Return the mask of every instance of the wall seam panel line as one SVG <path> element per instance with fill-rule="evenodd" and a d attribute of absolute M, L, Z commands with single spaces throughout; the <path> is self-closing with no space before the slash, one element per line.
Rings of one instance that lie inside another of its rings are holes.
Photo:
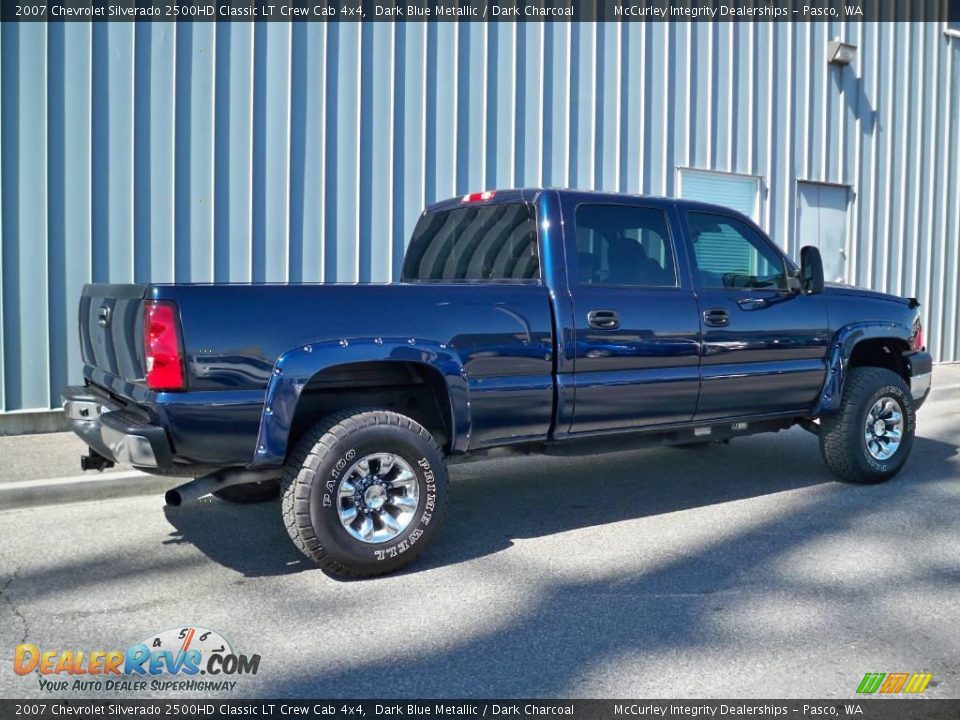
<path fill-rule="evenodd" d="M 847 125 L 845 107 L 842 101 L 845 89 L 841 81 L 837 102 L 838 123 L 839 127 L 838 138 L 838 152 L 837 175 L 834 181 L 840 183 L 852 183 L 852 174 L 848 172 L 846 157 L 846 139 Z M 829 168 L 827 164 L 827 142 L 825 134 L 823 146 L 823 156 L 822 165 L 827 178 L 830 179 Z M 825 79 L 824 83 L 825 93 L 829 93 L 829 64 L 824 61 L 825 71 Z M 841 20 L 839 24 L 840 28 L 838 35 L 841 39 L 848 37 L 846 31 L 846 22 Z M 852 227 L 850 216 L 855 214 L 848 205 L 848 228 L 847 246 L 851 245 L 849 231 Z M 862 56 L 862 43 L 857 42 L 858 51 L 855 60 L 856 65 L 859 66 Z M 851 63 L 850 72 L 853 72 L 854 63 Z M 825 39 L 829 42 L 830 38 L 828 33 Z"/>
<path fill-rule="evenodd" d="M 212 25 L 212 42 L 211 53 L 212 57 L 211 90 L 209 97 L 211 109 L 210 117 L 211 125 L 211 141 L 207 149 L 211 180 L 210 195 L 211 201 L 209 228 L 210 226 L 209 261 L 210 272 L 208 280 L 213 281 L 216 277 L 216 244 L 215 237 L 216 209 L 215 205 L 216 201 L 216 158 L 215 154 L 216 142 L 216 117 L 217 109 L 216 105 L 217 89 L 216 56 L 218 51 L 219 27 L 215 21 Z"/>
<path fill-rule="evenodd" d="M 823 60 L 823 54 L 819 62 L 821 77 L 821 96 L 818 100 L 821 104 L 821 115 L 820 119 L 822 131 L 821 135 L 820 158 L 820 170 L 818 176 L 823 183 L 829 181 L 828 153 L 829 105 L 829 73 L 830 65 Z M 817 51 L 811 43 L 811 62 Z M 842 125 L 841 127 L 840 137 L 842 142 Z M 825 56 L 825 47 L 821 51 Z M 824 37 L 829 39 L 827 32 Z"/>
<path fill-rule="evenodd" d="M 42 407 L 37 404 L 36 408 L 50 408 L 52 390 L 50 372 L 51 342 L 50 344 L 51 326 L 50 288 L 50 227 L 49 220 L 50 202 L 49 193 L 49 169 L 50 153 L 48 144 L 50 133 L 49 76 L 50 72 L 49 59 L 50 46 L 49 25 L 45 23 L 42 27 L 44 65 L 41 76 L 43 87 L 41 95 L 43 144 L 45 154 L 42 165 L 44 196 L 42 200 L 42 213 L 37 214 L 43 218 L 44 234 L 42 241 L 43 254 L 42 265 L 44 269 L 42 296 L 44 305 L 42 325 L 45 329 L 42 346 L 44 350 L 42 384 L 43 396 L 45 400 Z M 23 409 L 33 409 L 29 405 Z"/>
<path fill-rule="evenodd" d="M 387 253 L 388 261 L 387 265 L 388 271 L 387 276 L 388 280 L 393 280 L 394 268 L 396 264 L 394 250 L 396 244 L 394 216 L 396 211 L 395 192 L 386 193 L 386 199 L 388 206 L 385 216 L 389 224 L 386 235 L 388 239 Z M 389 33 L 390 47 L 388 55 L 390 65 L 389 70 L 389 78 L 395 78 L 397 65 L 396 58 L 396 21 L 389 24 L 390 31 Z M 395 134 L 391 129 L 386 138 L 388 147 L 387 154 L 389 171 L 388 177 L 395 178 Z M 395 87 L 387 93 L 388 111 L 386 115 L 393 122 L 395 117 L 396 97 Z M 375 228 L 370 228 L 372 233 Z"/>
<path fill-rule="evenodd" d="M 811 64 L 811 56 L 810 49 L 812 41 L 812 27 L 809 23 L 804 26 L 806 34 L 806 39 L 803 45 L 805 55 L 803 64 L 804 70 L 804 95 L 801 146 L 803 162 L 802 167 L 802 180 L 810 180 L 810 130 L 811 122 L 810 118 L 811 112 L 810 106 L 813 101 L 812 94 L 812 76 L 813 68 Z"/>
<path fill-rule="evenodd" d="M 931 323 L 930 308 L 933 276 L 932 259 L 934 250 L 941 248 L 936 232 L 934 204 L 928 191 L 925 195 L 924 203 L 927 207 L 926 222 L 926 232 L 922 235 L 918 232 L 915 242 L 920 249 L 920 238 L 924 236 L 928 238 L 926 252 L 920 254 L 923 259 L 923 277 L 918 276 L 918 289 L 923 291 L 922 302 L 928 313 L 927 322 Z M 923 146 L 927 167 L 927 186 L 931 191 L 935 186 L 937 163 L 936 154 L 929 149 L 936 143 L 941 112 L 929 112 L 928 136 L 930 141 Z M 932 107 L 939 110 L 939 90 L 940 68 L 939 43 L 932 48 L 932 71 L 929 76 L 933 97 Z M 942 354 L 942 336 L 937 336 L 936 341 L 936 352 L 935 359 L 939 359 Z M 942 310 L 937 314 L 939 320 Z M 918 212 L 918 228 L 920 223 Z"/>
<path fill-rule="evenodd" d="M 878 106 L 875 110 L 871 107 L 874 117 L 872 117 L 874 130 L 870 139 L 871 149 L 871 168 L 873 176 L 871 183 L 871 196 L 867 200 L 869 206 L 865 208 L 867 213 L 866 217 L 868 228 L 867 236 L 869 240 L 866 250 L 866 279 L 868 287 L 873 285 L 876 242 L 876 224 L 875 215 L 876 197 L 878 190 L 878 138 L 876 114 L 880 112 Z M 881 27 L 875 23 L 875 47 L 873 53 L 871 96 L 874 103 L 878 103 L 879 97 L 879 79 L 881 63 L 881 56 L 879 52 Z"/>
<path fill-rule="evenodd" d="M 898 235 L 900 240 L 897 244 L 897 265 L 898 271 L 896 280 L 895 291 L 896 295 L 902 295 L 904 291 L 905 261 L 905 243 L 908 218 L 907 195 L 909 188 L 902 188 L 899 206 Z M 902 177 L 906 177 L 908 157 L 909 107 L 909 102 L 902 102 L 902 118 L 903 126 L 901 130 L 900 157 L 903 173 Z M 904 75 L 909 77 L 909 71 L 912 67 L 910 51 L 911 51 L 911 34 L 908 27 L 904 32 L 906 48 L 904 55 L 904 65 L 907 71 Z M 904 89 L 909 98 L 909 88 Z"/>
<path fill-rule="evenodd" d="M 594 141 L 589 143 L 591 160 L 589 176 L 592 189 L 597 189 L 597 171 L 598 165 L 602 160 L 597 151 L 597 139 L 602 129 L 599 124 L 597 115 L 600 111 L 599 102 L 599 91 L 600 87 L 599 78 L 600 64 L 599 55 L 601 51 L 599 45 L 600 23 L 594 21 L 591 25 L 592 36 L 590 57 L 592 64 L 590 75 L 591 99 L 589 106 L 590 125 Z"/>
<path fill-rule="evenodd" d="M 540 61 L 538 85 L 539 108 L 538 123 L 537 127 L 544 128 L 545 114 L 546 89 L 545 85 L 546 45 L 546 23 L 541 21 L 539 25 L 540 31 Z M 545 186 L 544 163 L 545 154 L 544 143 L 545 132 L 536 133 L 538 137 L 538 142 L 537 146 L 538 154 L 536 166 L 539 180 L 537 184 L 541 187 Z"/>
<path fill-rule="evenodd" d="M 660 185 L 662 197 L 668 196 L 671 185 L 671 166 L 676 162 L 676 122 L 671 123 L 670 108 L 676 109 L 678 85 L 678 68 L 673 64 L 675 56 L 671 41 L 676 24 L 669 20 L 664 23 L 663 30 L 654 27 L 653 33 L 658 33 L 662 41 L 662 83 L 660 87 L 663 100 L 661 107 L 660 128 L 663 140 L 659 149 L 661 165 Z"/>
<path fill-rule="evenodd" d="M 884 185 L 885 197 L 891 198 L 892 169 L 894 159 L 893 144 L 894 94 L 895 82 L 894 67 L 893 26 L 888 24 L 886 27 L 888 31 L 888 42 L 887 91 L 886 95 L 887 107 L 887 124 L 885 179 Z M 890 260 L 893 234 L 892 229 L 894 204 L 890 203 L 884 210 L 885 220 L 883 224 L 884 234 L 882 265 L 882 282 L 881 289 L 885 291 L 890 288 Z"/>
<path fill-rule="evenodd" d="M 768 61 L 767 66 L 767 108 L 766 141 L 765 176 L 763 180 L 764 192 L 765 228 L 771 235 L 776 221 L 772 216 L 774 197 L 771 186 L 773 178 L 773 143 L 774 127 L 773 116 L 774 112 L 773 71 L 776 56 L 775 47 L 775 26 L 764 24 L 767 40 Z M 784 247 L 786 240 L 782 239 L 780 245 Z"/>
<path fill-rule="evenodd" d="M 566 24 L 567 29 L 565 41 L 566 47 L 566 61 L 564 69 L 565 89 L 565 97 L 571 106 L 572 81 L 573 63 L 572 56 L 573 24 Z M 563 153 L 564 161 L 563 165 L 565 181 L 564 185 L 569 186 L 573 184 L 570 163 L 571 159 L 572 129 L 571 115 L 568 111 L 566 115 L 566 135 Z"/>
<path fill-rule="evenodd" d="M 850 249 L 850 260 L 846 269 L 847 279 L 856 285 L 860 264 L 859 242 L 857 242 L 860 224 L 861 203 L 859 199 L 862 192 L 862 179 L 863 163 L 861 141 L 861 124 L 859 106 L 853 123 L 854 143 L 854 160 L 852 169 L 847 166 L 845 150 L 846 146 L 845 137 L 848 130 L 845 107 L 841 101 L 840 108 L 842 123 L 840 153 L 841 160 L 840 171 L 840 182 L 854 184 L 854 190 L 852 195 L 848 192 L 847 202 L 850 230 L 845 246 Z M 862 53 L 858 53 L 857 63 L 860 70 L 860 77 L 856 79 L 855 86 L 859 88 L 863 82 Z M 859 24 L 857 35 L 857 48 L 863 48 L 863 25 Z"/>
<path fill-rule="evenodd" d="M 135 121 L 135 105 L 138 88 L 135 64 L 137 56 L 137 35 L 134 27 L 131 33 L 131 41 L 130 56 L 132 69 L 131 74 L 131 104 L 129 113 L 130 131 L 129 165 L 128 169 L 131 186 L 131 200 L 130 215 L 135 218 L 137 200 L 136 177 L 136 157 L 137 137 L 139 130 Z M 129 259 L 129 276 L 132 282 L 136 282 L 136 264 L 138 240 L 132 228 L 131 233 L 131 249 Z M 214 168 L 213 155 L 214 143 L 210 143 L 210 167 Z M 211 257 L 211 268 L 213 265 L 213 256 L 214 244 L 212 241 L 210 245 Z M 216 95 L 211 93 L 211 103 Z M 131 223 L 131 228 L 135 227 L 135 223 Z"/>
<path fill-rule="evenodd" d="M 941 321 L 939 331 L 942 339 L 941 346 L 943 359 L 953 359 L 953 329 L 956 324 L 956 282 L 949 286 L 950 303 L 944 303 L 944 311 L 941 315 Z M 942 172 L 941 214 L 940 227 L 945 240 L 949 237 L 948 199 L 949 195 L 949 174 L 951 155 L 955 154 L 955 144 L 952 148 L 948 143 L 947 152 L 935 156 Z M 952 79 L 951 45 L 947 43 L 941 48 L 942 58 L 946 80 L 945 87 L 945 100 L 943 104 L 943 135 L 949 137 L 951 122 L 952 94 L 951 87 Z M 948 294 L 948 281 L 947 268 L 950 255 L 948 251 L 940 263 L 940 286 L 944 299 Z M 954 263 L 959 249 L 954 241 L 953 254 Z M 948 337 L 947 328 L 950 328 L 949 340 L 950 344 L 945 343 Z"/>
<path fill-rule="evenodd" d="M 322 244 L 319 255 L 320 265 L 318 279 L 324 282 L 336 269 L 329 267 L 329 251 L 330 235 L 328 231 L 331 221 L 331 204 L 328 197 L 330 184 L 327 169 L 329 162 L 328 144 L 330 141 L 328 127 L 330 120 L 330 113 L 327 100 L 331 79 L 331 69 L 327 59 L 329 57 L 331 41 L 330 24 L 322 23 L 323 44 L 322 63 L 320 78 L 320 86 L 317 92 L 318 102 L 321 114 L 317 121 L 321 134 L 319 145 L 320 161 L 318 176 L 322 185 L 319 199 L 322 210 L 318 218 L 318 229 L 321 234 Z"/>
<path fill-rule="evenodd" d="M 46 71 L 44 101 L 46 105 L 47 124 L 44 135 L 46 148 L 44 191 L 47 199 L 45 211 L 47 227 L 45 273 L 46 280 L 45 297 L 48 308 L 47 320 L 44 333 L 47 344 L 47 355 L 49 362 L 46 377 L 46 394 L 48 407 L 53 407 L 53 371 L 50 341 L 54 331 L 51 309 L 54 303 L 53 289 L 50 282 L 55 273 L 53 265 L 53 248 L 54 236 L 64 233 L 63 223 L 59 228 L 54 228 L 53 204 L 54 190 L 52 184 L 54 153 L 57 152 L 50 130 L 52 124 L 49 117 L 53 110 L 51 79 L 51 70 L 53 62 L 53 41 L 48 32 L 48 40 L 45 50 Z M 65 97 L 60 97 L 60 117 L 55 121 L 62 124 L 66 101 Z M 65 68 L 58 68 L 58 74 L 61 78 L 61 91 L 65 96 L 65 87 L 66 81 L 63 75 Z M 57 202 L 65 205 L 62 197 L 58 197 Z M 60 42 L 65 45 L 65 40 L 61 33 Z M 64 25 L 60 25 L 59 29 L 62 34 Z"/>
<path fill-rule="evenodd" d="M 420 189 L 420 206 L 424 207 L 426 203 L 427 181 L 426 165 L 427 159 L 426 141 L 427 137 L 427 130 L 428 92 L 421 92 L 421 115 L 423 119 L 420 124 L 420 147 L 421 163 L 424 169 L 419 185 Z M 428 24 L 422 21 L 418 24 L 422 30 L 423 52 L 421 56 L 422 65 L 421 69 L 422 87 L 426 88 L 428 77 L 429 37 Z"/>
<path fill-rule="evenodd" d="M 362 205 L 360 201 L 363 169 L 362 165 L 361 140 L 363 92 L 360 86 L 362 71 L 363 48 L 364 42 L 362 28 L 362 23 L 358 23 L 356 43 L 356 55 L 354 59 L 357 76 L 356 106 L 355 129 L 357 133 L 353 160 L 354 164 L 353 190 L 356 199 L 353 203 L 354 227 L 357 231 L 356 236 L 353 261 L 353 274 L 352 281 L 358 281 L 361 276 L 361 262 L 363 254 L 360 244 L 361 213 Z M 344 280 L 338 277 L 338 281 Z"/>
<path fill-rule="evenodd" d="M 284 151 L 286 155 L 285 182 L 283 217 L 287 226 L 286 241 L 284 245 L 285 260 L 284 269 L 286 281 L 290 282 L 292 257 L 291 250 L 292 245 L 291 228 L 292 185 L 291 178 L 292 160 L 293 98 L 292 89 L 293 67 L 293 45 L 294 39 L 292 22 L 287 22 L 286 26 L 287 30 L 286 57 L 287 65 L 285 79 L 286 113 L 286 126 L 285 130 L 286 140 Z M 302 278 L 302 266 L 300 274 Z M 302 255 L 300 260 L 302 264 Z"/>
<path fill-rule="evenodd" d="M 616 88 L 614 102 L 615 100 L 614 114 L 616 146 L 614 156 L 614 180 L 613 187 L 619 189 L 621 185 L 621 174 L 623 169 L 620 162 L 621 154 L 621 146 L 623 142 L 623 129 L 621 118 L 623 102 L 621 90 L 622 86 L 622 67 L 623 35 L 627 24 L 621 23 L 616 26 L 615 64 L 614 87 Z"/>
<path fill-rule="evenodd" d="M 516 157 L 517 139 L 520 134 L 517 129 L 518 100 L 517 95 L 519 86 L 518 69 L 519 22 L 512 22 L 512 45 L 514 62 L 510 74 L 512 84 L 510 90 L 510 103 L 511 133 L 509 171 L 511 180 L 510 185 L 514 188 L 517 184 L 517 161 Z"/>
<path fill-rule="evenodd" d="M 248 95 L 249 99 L 248 110 L 249 131 L 248 136 L 248 160 L 249 174 L 247 180 L 248 197 L 250 200 L 247 212 L 247 260 L 246 267 L 248 280 L 252 282 L 254 275 L 254 201 L 254 163 L 256 140 L 255 116 L 256 92 L 256 33 L 255 22 L 249 22 L 250 30 L 250 40 L 248 56 L 249 67 L 248 82 L 249 80 Z M 324 123 L 323 131 L 327 130 Z"/>
<path fill-rule="evenodd" d="M 955 245 L 951 306 L 954 312 L 952 327 L 954 332 L 953 345 L 951 350 L 953 359 L 957 359 L 960 354 L 960 307 L 958 307 L 958 294 L 960 294 L 960 249 Z M 953 156 L 952 174 L 954 195 L 952 219 L 953 231 L 947 236 L 957 238 L 960 234 L 960 152 L 955 142 L 952 146 Z M 960 55 L 957 51 L 957 46 L 960 40 L 952 37 L 949 42 L 951 70 L 951 81 L 948 85 L 951 95 L 951 109 L 955 103 L 960 111 L 960 97 L 954 96 L 957 80 L 955 75 L 960 72 Z M 957 117 L 957 113 L 952 113 L 952 123 L 955 130 L 954 136 L 960 136 L 960 121 Z"/>
<path fill-rule="evenodd" d="M 6 327 L 4 321 L 4 305 L 2 287 L 0 287 L 0 414 L 7 411 L 6 399 L 5 340 Z M 2 202 L 0 202 L 0 279 L 2 279 L 2 269 L 4 265 L 4 247 L 5 235 L 3 231 L 3 215 Z M 0 101 L 0 169 L 5 168 L 5 157 L 3 153 L 2 130 L 7 119 L 3 112 L 3 103 Z M 4 53 L 3 34 L 3 27 L 0 25 L 0 79 L 2 79 L 6 62 Z"/>
<path fill-rule="evenodd" d="M 794 190 L 792 176 L 796 161 L 796 150 L 793 151 L 785 151 L 784 158 L 782 194 L 781 220 L 783 229 L 782 234 L 783 239 L 782 246 L 788 251 L 792 244 L 790 239 L 792 235 L 791 227 L 794 220 L 791 216 L 791 206 L 790 197 Z M 795 121 L 792 110 L 793 106 L 793 97 L 796 90 L 794 77 L 791 73 L 787 78 L 786 107 L 786 115 L 789 125 L 787 136 L 792 137 L 795 133 Z M 787 40 L 786 58 L 792 58 L 794 51 L 794 27 L 789 27 L 786 32 Z"/>
<path fill-rule="evenodd" d="M 707 45 L 706 56 L 707 60 L 706 83 L 707 96 L 705 105 L 706 113 L 705 124 L 707 128 L 706 147 L 705 157 L 707 168 L 713 168 L 720 164 L 714 160 L 715 143 L 714 136 L 720 133 L 716 109 L 718 93 L 714 93 L 714 85 L 718 80 L 715 73 L 714 53 L 717 45 L 715 34 L 718 30 L 718 26 L 710 22 L 707 26 Z"/>
<path fill-rule="evenodd" d="M 649 192 L 646 180 L 646 138 L 647 134 L 646 119 L 647 94 L 648 90 L 646 57 L 647 51 L 647 23 L 642 23 L 637 34 L 638 38 L 639 76 L 638 106 L 635 110 L 638 114 L 638 155 L 637 159 L 638 165 L 638 192 L 645 193 Z"/>
<path fill-rule="evenodd" d="M 917 275 L 918 298 L 923 297 L 925 306 L 929 308 L 929 302 L 932 296 L 935 269 L 931 261 L 935 254 L 946 251 L 938 232 L 934 192 L 938 165 L 937 154 L 930 149 L 933 144 L 937 143 L 941 112 L 941 93 L 939 84 L 941 79 L 941 56 L 939 51 L 940 43 L 932 42 L 930 38 L 926 38 L 927 65 L 930 69 L 930 76 L 928 80 L 934 100 L 933 106 L 934 110 L 930 112 L 926 129 L 929 140 L 923 148 L 923 166 L 926 170 L 929 181 L 922 195 L 922 200 L 925 211 L 920 221 L 920 226 L 926 230 L 916 240 L 919 250 L 919 264 L 923 271 Z M 942 352 L 941 337 L 937 336 L 936 352 L 934 356 L 935 362 Z M 938 323 L 943 310 L 939 307 L 936 313 Z M 927 238 L 926 242 L 921 241 L 923 237 Z M 927 323 L 932 319 L 928 316 Z"/>
<path fill-rule="evenodd" d="M 748 31 L 748 87 L 747 100 L 748 132 L 747 155 L 746 171 L 751 174 L 758 174 L 754 165 L 754 145 L 756 141 L 755 112 L 755 100 L 758 90 L 755 66 L 756 60 L 756 42 L 757 22 L 750 20 Z M 731 136 L 733 133 L 733 113 L 731 113 Z"/>
<path fill-rule="evenodd" d="M 480 156 L 480 170 L 481 186 L 482 190 L 491 189 L 486 187 L 488 175 L 487 158 L 487 150 L 489 126 L 488 119 L 490 84 L 489 71 L 489 46 L 490 42 L 489 35 L 490 23 L 483 23 L 482 28 L 483 45 L 481 58 L 482 70 L 482 84 L 480 122 L 480 135 L 483 146 Z"/>
<path fill-rule="evenodd" d="M 683 139 L 685 150 L 685 159 L 684 164 L 687 168 L 692 166 L 691 145 L 691 128 L 693 125 L 692 109 L 693 105 L 691 101 L 692 95 L 692 86 L 693 70 L 692 55 L 693 23 L 688 23 L 687 26 L 686 50 L 687 54 L 686 62 L 685 77 L 686 84 L 685 89 L 686 93 L 685 112 L 685 130 Z M 677 191 L 677 187 L 675 185 L 673 194 L 676 195 Z"/>
<path fill-rule="evenodd" d="M 912 296 L 917 296 L 919 288 L 917 281 L 920 275 L 920 230 L 923 224 L 922 202 L 920 198 L 920 179 L 921 169 L 920 160 L 923 155 L 923 147 L 925 124 L 923 120 L 924 113 L 918 98 L 914 114 L 914 123 L 916 123 L 916 132 L 912 133 L 915 142 L 913 172 L 914 181 L 912 185 L 913 197 L 910 204 L 913 219 L 908 237 L 910 243 L 911 271 L 907 286 L 907 292 Z M 919 66 L 915 86 L 920 85 L 919 95 L 923 94 L 930 77 L 927 66 L 926 47 L 926 34 L 921 30 L 918 34 Z M 927 113 L 932 116 L 937 113 Z"/>

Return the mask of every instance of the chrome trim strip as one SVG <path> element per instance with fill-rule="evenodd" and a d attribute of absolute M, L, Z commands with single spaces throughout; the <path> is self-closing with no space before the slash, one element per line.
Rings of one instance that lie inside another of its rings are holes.
<path fill-rule="evenodd" d="M 911 378 L 910 384 L 911 394 L 914 400 L 918 400 L 925 397 L 931 386 L 931 377 L 932 373 L 924 373 L 926 374 L 916 375 Z"/>

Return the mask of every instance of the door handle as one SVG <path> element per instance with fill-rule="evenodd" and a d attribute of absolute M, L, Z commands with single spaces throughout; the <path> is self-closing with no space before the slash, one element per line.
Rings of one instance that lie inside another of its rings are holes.
<path fill-rule="evenodd" d="M 703 319 L 705 324 L 716 327 L 724 327 L 728 325 L 730 320 L 730 316 L 726 309 L 719 308 L 713 308 L 703 311 Z"/>
<path fill-rule="evenodd" d="M 736 301 L 739 307 L 743 310 L 755 310 L 763 308 L 767 305 L 767 300 L 763 298 L 743 298 Z"/>
<path fill-rule="evenodd" d="M 617 329 L 620 325 L 620 321 L 617 312 L 610 310 L 592 310 L 587 313 L 587 318 L 589 326 L 596 329 L 607 330 Z"/>

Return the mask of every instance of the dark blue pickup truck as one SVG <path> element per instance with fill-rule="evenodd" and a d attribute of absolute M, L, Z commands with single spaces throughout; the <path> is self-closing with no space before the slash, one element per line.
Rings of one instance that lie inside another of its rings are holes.
<path fill-rule="evenodd" d="M 412 562 L 436 533 L 446 500 L 446 462 L 496 453 L 592 453 L 656 443 L 693 444 L 800 426 L 818 435 L 825 464 L 844 481 L 882 482 L 900 471 L 914 442 L 915 412 L 929 392 L 931 370 L 916 301 L 845 286 L 825 285 L 818 251 L 804 247 L 798 268 L 750 219 L 719 206 L 669 199 L 552 189 L 486 191 L 436 203 L 422 214 L 409 244 L 400 281 L 392 284 L 95 284 L 84 287 L 79 312 L 85 385 L 64 389 L 65 410 L 73 429 L 91 448 L 81 461 L 86 470 L 123 462 L 150 472 L 197 478 L 166 494 L 173 506 L 210 493 L 241 503 L 281 496 L 284 519 L 295 544 L 329 573 L 369 577 Z"/>

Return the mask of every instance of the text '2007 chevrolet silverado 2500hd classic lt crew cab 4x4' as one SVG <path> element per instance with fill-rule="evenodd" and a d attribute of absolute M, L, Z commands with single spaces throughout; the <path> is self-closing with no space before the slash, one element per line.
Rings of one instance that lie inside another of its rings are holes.
<path fill-rule="evenodd" d="M 883 482 L 901 470 L 914 441 L 915 411 L 928 395 L 931 369 L 915 300 L 825 283 L 817 249 L 803 248 L 799 268 L 749 219 L 725 208 L 689 201 L 566 190 L 530 189 L 476 193 L 434 204 L 421 215 L 410 241 L 399 282 L 388 284 L 94 284 L 85 286 L 79 307 L 85 385 L 64 389 L 65 410 L 74 431 L 91 447 L 82 467 L 93 470 L 120 461 L 150 472 L 197 478 L 166 494 L 173 506 L 210 493 L 240 503 L 282 495 L 284 521 L 297 548 L 330 573 L 369 577 L 410 563 L 436 534 L 446 501 L 447 462 L 506 449 L 524 453 L 588 453 L 654 443 L 688 444 L 801 426 L 817 434 L 827 467 L 844 480 L 861 483 Z"/>

